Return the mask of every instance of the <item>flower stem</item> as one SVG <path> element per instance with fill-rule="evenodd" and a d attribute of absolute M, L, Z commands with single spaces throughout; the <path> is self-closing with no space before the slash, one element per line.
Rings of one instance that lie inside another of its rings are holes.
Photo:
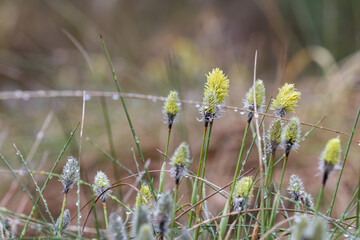
<path fill-rule="evenodd" d="M 198 169 L 197 173 L 197 177 L 194 182 L 193 187 L 192 195 L 191 200 L 191 205 L 193 205 L 196 203 L 197 199 L 197 193 L 198 177 L 199 179 L 202 163 L 203 153 L 204 149 L 205 141 L 207 130 L 207 126 L 205 126 L 203 134 L 202 144 L 199 161 Z M 189 215 L 189 219 L 188 226 L 190 229 L 192 226 L 192 222 L 194 211 L 195 210 L 191 210 Z"/>
<path fill-rule="evenodd" d="M 67 196 L 67 193 L 65 193 L 63 199 L 62 207 L 61 209 L 60 220 L 58 228 L 58 232 L 59 236 L 61 236 L 61 232 L 63 220 L 63 216 L 65 208 Z"/>
<path fill-rule="evenodd" d="M 164 160 L 163 164 L 162 165 L 160 174 L 159 189 L 159 193 L 162 193 L 163 189 L 163 185 L 165 176 L 166 163 L 168 152 L 169 143 L 170 139 L 171 132 L 171 128 L 169 128 L 168 131 L 166 147 L 165 151 Z"/>
<path fill-rule="evenodd" d="M 325 185 L 321 185 L 317 200 L 315 210 L 314 216 L 316 217 L 317 215 L 320 204 L 322 197 Z"/>
<path fill-rule="evenodd" d="M 105 222 L 106 230 L 108 230 L 108 222 L 107 211 L 106 202 L 103 202 L 103 206 L 104 216 Z"/>
<path fill-rule="evenodd" d="M 247 136 L 249 127 L 251 125 L 247 124 L 244 133 L 242 143 L 239 154 L 237 165 L 236 167 L 233 181 L 229 197 L 224 208 L 223 213 L 223 214 L 227 214 L 229 211 L 233 194 L 235 188 L 236 182 L 238 176 L 241 163 L 241 160 L 243 153 L 245 145 L 245 141 Z M 229 217 L 225 217 L 221 219 L 220 226 L 220 232 L 222 239 L 225 235 L 226 229 L 228 222 Z"/>
<path fill-rule="evenodd" d="M 171 235 L 170 239 L 173 239 L 173 237 L 176 233 L 175 232 L 175 219 L 177 207 L 177 202 L 178 190 L 178 186 L 177 184 L 174 191 L 173 208 L 172 218 L 171 227 Z"/>

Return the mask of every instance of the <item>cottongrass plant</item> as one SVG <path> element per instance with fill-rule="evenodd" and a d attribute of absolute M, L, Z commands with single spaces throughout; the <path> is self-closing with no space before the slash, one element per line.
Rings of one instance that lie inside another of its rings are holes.
<path fill-rule="evenodd" d="M 107 195 L 112 191 L 108 189 L 110 186 L 110 182 L 108 178 L 105 173 L 101 171 L 97 171 L 97 173 L 94 178 L 93 190 L 95 195 L 101 199 L 103 206 L 104 215 L 105 221 L 106 229 L 108 229 L 108 221 L 107 212 L 106 201 Z"/>
<path fill-rule="evenodd" d="M 172 213 L 173 203 L 172 197 L 169 193 L 165 193 L 160 196 L 160 197 L 157 202 L 154 214 L 155 220 L 155 227 L 157 232 L 160 236 L 160 239 L 163 239 L 164 236 L 170 232 L 169 225 L 170 227 Z"/>
<path fill-rule="evenodd" d="M 127 235 L 125 230 L 125 226 L 121 218 L 117 213 L 113 212 L 112 212 L 109 217 L 109 221 L 108 236 L 109 240 L 128 240 Z"/>

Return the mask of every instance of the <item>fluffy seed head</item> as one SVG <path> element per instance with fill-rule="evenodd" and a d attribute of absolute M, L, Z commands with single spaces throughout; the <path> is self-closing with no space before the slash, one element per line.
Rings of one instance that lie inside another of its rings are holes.
<path fill-rule="evenodd" d="M 313 199 L 310 193 L 308 193 L 304 192 L 302 198 L 301 196 L 301 200 L 305 207 L 312 209 L 314 209 L 314 206 Z"/>
<path fill-rule="evenodd" d="M 298 201 L 299 201 L 304 192 L 304 189 L 302 181 L 299 177 L 294 174 L 290 176 L 289 185 L 287 189 L 293 200 Z"/>
<path fill-rule="evenodd" d="M 150 189 L 148 185 L 142 185 L 140 189 L 140 192 L 137 193 L 135 208 L 138 209 L 140 206 L 145 205 L 149 203 L 151 198 L 151 194 Z"/>
<path fill-rule="evenodd" d="M 110 187 L 110 182 L 106 175 L 106 174 L 101 171 L 97 171 L 97 174 L 95 175 L 93 187 L 94 192 L 96 196 L 97 196 L 101 195 L 100 199 L 104 202 L 106 201 L 107 194 L 111 191 L 109 190 L 105 192 L 104 192 L 106 189 Z"/>
<path fill-rule="evenodd" d="M 281 141 L 282 129 L 282 121 L 279 119 L 274 119 L 271 124 L 270 127 L 268 137 L 268 146 L 269 144 L 268 151 L 271 153 L 275 153 L 275 152 Z"/>
<path fill-rule="evenodd" d="M 325 240 L 330 238 L 327 234 L 327 227 L 325 222 L 320 218 L 314 218 L 314 219 L 310 221 L 305 215 L 303 215 L 300 220 L 300 221 L 296 226 L 294 231 L 291 237 L 292 240 Z"/>
<path fill-rule="evenodd" d="M 170 194 L 168 193 L 164 193 L 166 194 L 161 195 L 159 199 L 158 200 L 154 214 L 155 216 L 155 221 L 156 231 L 161 235 L 159 236 L 163 236 L 168 233 L 169 229 L 169 225 L 171 221 L 172 208 L 173 204 L 172 198 Z"/>
<path fill-rule="evenodd" d="M 178 185 L 181 178 L 187 173 L 187 169 L 190 161 L 189 160 L 190 153 L 188 144 L 184 143 L 183 141 L 175 151 L 174 154 L 171 159 L 171 163 L 172 167 L 170 171 L 171 173 L 171 177 L 175 178 L 176 182 L 177 186 Z"/>
<path fill-rule="evenodd" d="M 153 240 L 154 238 L 153 233 L 152 235 L 152 230 L 150 229 L 150 225 L 148 224 L 146 224 L 141 227 L 140 232 L 137 239 L 140 240 Z"/>
<path fill-rule="evenodd" d="M 233 196 L 233 200 L 234 208 L 236 211 L 240 211 L 245 208 L 246 208 L 247 203 L 253 196 L 253 182 L 252 177 L 244 177 L 241 179 L 236 183 L 234 192 Z"/>
<path fill-rule="evenodd" d="M 288 156 L 291 150 L 296 149 L 297 149 L 300 136 L 300 122 L 298 118 L 296 117 L 292 117 L 289 122 L 285 127 L 282 133 L 282 146 L 285 151 L 286 156 Z"/>
<path fill-rule="evenodd" d="M 132 223 L 132 232 L 133 236 L 138 236 L 140 232 L 140 230 L 143 225 L 150 224 L 150 215 L 148 210 L 146 206 L 143 205 L 136 209 L 135 210 Z"/>
<path fill-rule="evenodd" d="M 181 108 L 181 104 L 178 96 L 178 92 L 173 90 L 172 92 L 171 90 L 164 104 L 163 108 L 163 112 L 167 120 L 166 122 L 169 126 L 170 129 L 176 117 Z"/>
<path fill-rule="evenodd" d="M 335 165 L 339 162 L 340 156 L 340 141 L 339 137 L 335 137 L 337 138 L 330 139 L 327 143 L 322 155 L 321 159 L 325 162 L 327 162 L 333 165 Z"/>
<path fill-rule="evenodd" d="M 63 217 L 62 222 L 61 229 L 60 231 L 62 235 L 64 231 L 65 232 L 68 227 L 70 223 L 71 217 L 70 218 L 70 213 L 69 209 L 65 209 L 64 214 L 63 212 Z M 59 224 L 60 226 L 61 215 L 60 215 L 57 220 L 55 226 L 55 234 L 59 233 L 58 232 L 59 226 L 60 228 Z"/>
<path fill-rule="evenodd" d="M 70 156 L 65 166 L 64 166 L 60 180 L 63 185 L 64 189 L 64 193 L 67 194 L 70 188 L 71 189 L 73 187 L 74 183 L 78 181 L 80 173 L 79 170 L 78 162 L 74 157 Z"/>
<path fill-rule="evenodd" d="M 113 212 L 112 212 L 109 217 L 109 221 L 108 236 L 110 240 L 126 240 L 128 239 L 126 234 L 125 227 L 125 226 L 121 218 L 117 213 Z"/>
<path fill-rule="evenodd" d="M 294 107 L 298 106 L 297 105 L 298 100 L 300 99 L 301 93 L 295 88 L 294 84 L 290 84 L 286 83 L 280 88 L 279 87 L 279 92 L 276 98 L 272 100 L 272 103 L 270 108 L 276 112 L 274 114 L 280 117 L 284 117 L 285 116 L 287 112 L 294 112 Z"/>

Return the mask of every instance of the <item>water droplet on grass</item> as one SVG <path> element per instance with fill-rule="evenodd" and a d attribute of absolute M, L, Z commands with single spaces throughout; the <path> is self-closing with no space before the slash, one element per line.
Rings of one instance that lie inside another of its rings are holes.
<path fill-rule="evenodd" d="M 234 112 L 238 112 L 238 109 L 234 109 Z"/>
<path fill-rule="evenodd" d="M 245 114 L 245 111 L 240 111 L 240 114 L 243 115 Z"/>
<path fill-rule="evenodd" d="M 91 99 L 91 95 L 89 94 L 85 94 L 85 101 L 89 101 Z"/>
<path fill-rule="evenodd" d="M 157 102 L 157 98 L 155 97 L 153 97 L 152 100 L 152 102 Z"/>
<path fill-rule="evenodd" d="M 112 97 L 113 100 L 118 100 L 119 99 L 119 95 L 118 94 L 114 94 Z"/>

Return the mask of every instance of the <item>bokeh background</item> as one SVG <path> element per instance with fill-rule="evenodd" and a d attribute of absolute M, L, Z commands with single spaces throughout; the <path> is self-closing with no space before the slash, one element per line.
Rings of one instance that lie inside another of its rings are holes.
<path fill-rule="evenodd" d="M 360 102 L 360 1 L 306 0 L 207 1 L 203 0 L 189 1 L 143 1 L 117 0 L 67 1 L 47 0 L 19 1 L 1 0 L 0 8 L 0 91 L 13 91 L 14 96 L 26 90 L 62 90 L 117 91 L 98 34 L 102 34 L 108 46 L 118 78 L 124 92 L 166 96 L 171 89 L 179 90 L 182 99 L 201 101 L 206 74 L 215 67 L 221 68 L 230 79 L 230 93 L 226 100 L 227 105 L 242 107 L 242 99 L 252 83 L 255 51 L 258 50 L 257 77 L 264 80 L 267 91 L 267 101 L 277 94 L 277 90 L 284 82 L 295 83 L 302 96 L 295 114 L 304 122 L 314 123 L 326 116 L 321 125 L 349 134 Z M 25 98 L 21 99 L 0 99 L 0 150 L 15 169 L 22 170 L 13 147 L 14 142 L 30 162 L 32 169 L 49 171 L 71 131 L 81 119 L 82 98 L 77 97 L 55 98 Z M 206 175 L 207 179 L 220 187 L 231 181 L 247 116 L 228 110 L 214 125 Z M 162 112 L 162 102 L 136 99 L 125 99 L 146 159 L 151 160 L 149 169 L 160 169 L 163 157 L 156 149 L 164 151 L 167 131 Z M 98 97 L 90 97 L 86 103 L 84 134 L 82 145 L 82 178 L 91 182 L 97 170 L 103 169 L 114 183 L 115 175 L 111 161 L 95 148 L 87 138 L 110 152 L 101 103 Z M 290 158 L 284 179 L 295 173 L 303 179 L 306 190 L 316 197 L 320 182 L 320 175 L 316 177 L 319 157 L 328 139 L 339 134 L 317 128 Z M 195 170 L 198 162 L 203 126 L 197 119 L 200 115 L 194 105 L 184 103 L 180 116 L 175 124 L 170 146 L 170 154 L 182 140 L 189 142 L 194 163 L 191 169 Z M 120 101 L 106 98 L 117 160 L 135 171 L 131 148 L 134 144 Z M 360 133 L 356 130 L 339 191 L 334 216 L 342 212 L 357 187 L 360 149 L 356 142 L 360 140 Z M 11 187 L 15 181 L 4 165 L 0 163 L 1 174 L 0 191 L 1 206 L 20 213 L 28 214 L 32 205 L 20 187 Z M 54 178 L 45 193 L 54 215 L 58 217 L 62 195 L 62 185 Z M 69 155 L 78 157 L 79 137 L 78 132 L 56 170 L 59 174 Z M 330 179 L 325 191 L 324 206 L 328 207 L 337 177 L 337 172 Z M 219 196 L 208 200 L 214 215 L 222 209 L 225 200 Z M 246 168 L 257 167 L 257 154 L 254 148 Z M 71 190 L 67 207 L 75 211 L 76 192 Z M 190 185 L 182 184 L 183 204 L 188 201 Z M 343 151 L 349 136 L 340 133 Z M 129 175 L 124 170 L 116 169 L 121 178 Z M 82 199 L 89 200 L 88 190 L 84 189 Z M 173 189 L 173 181 L 167 181 L 166 189 Z M 32 185 L 25 176 L 23 180 L 33 190 Z M 36 176 L 41 184 L 45 176 Z M 280 166 L 274 175 L 279 178 Z M 266 128 L 271 119 L 265 119 Z M 159 174 L 153 173 L 156 182 Z M 134 200 L 134 195 L 129 200 L 130 205 Z M 303 133 L 310 128 L 303 126 Z M 124 187 L 122 192 L 130 191 Z"/>

